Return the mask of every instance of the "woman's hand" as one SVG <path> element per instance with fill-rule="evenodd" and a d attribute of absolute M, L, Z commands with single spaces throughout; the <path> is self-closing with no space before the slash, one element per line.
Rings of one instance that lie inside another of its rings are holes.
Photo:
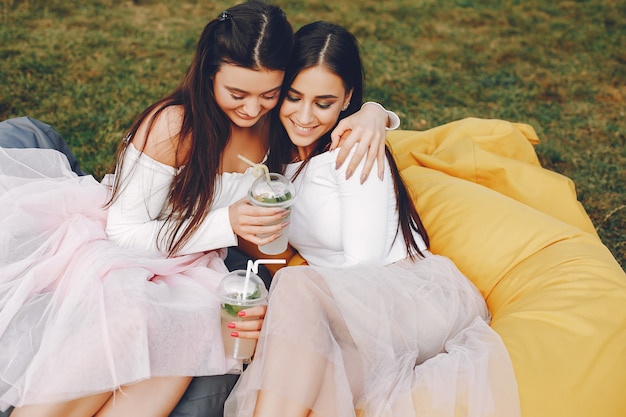
<path fill-rule="evenodd" d="M 357 148 L 350 161 L 346 173 L 346 179 L 351 176 L 365 155 L 367 156 L 360 178 L 361 184 L 367 179 L 375 161 L 377 161 L 379 179 L 383 179 L 385 151 L 386 129 L 388 121 L 388 114 L 381 106 L 370 104 L 366 104 L 356 113 L 341 120 L 331 134 L 331 150 L 341 145 L 337 158 L 337 169 L 343 164 L 350 150 L 356 144 Z"/>
<path fill-rule="evenodd" d="M 231 337 L 236 337 L 244 339 L 256 339 L 258 340 L 267 308 L 265 305 L 261 305 L 242 310 L 239 312 L 239 316 L 246 319 L 242 321 L 233 321 L 228 325 L 231 330 L 232 328 Z"/>
<path fill-rule="evenodd" d="M 235 234 L 252 243 L 258 245 L 263 245 L 271 242 L 281 236 L 282 229 L 290 223 L 285 218 L 290 212 L 283 208 L 273 208 L 259 207 L 251 205 L 245 197 L 229 207 L 229 214 L 231 226 Z"/>

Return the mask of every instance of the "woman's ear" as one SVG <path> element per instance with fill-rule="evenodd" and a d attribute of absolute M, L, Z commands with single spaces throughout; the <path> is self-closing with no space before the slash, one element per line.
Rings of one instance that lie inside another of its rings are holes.
<path fill-rule="evenodd" d="M 342 111 L 344 111 L 349 107 L 351 98 L 352 97 L 353 89 L 350 89 L 347 93 L 345 98 L 344 100 L 344 104 L 342 108 Z"/>

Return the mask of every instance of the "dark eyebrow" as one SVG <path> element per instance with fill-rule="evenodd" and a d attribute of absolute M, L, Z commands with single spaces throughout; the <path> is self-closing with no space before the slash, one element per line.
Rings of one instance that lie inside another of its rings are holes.
<path fill-rule="evenodd" d="M 249 92 L 235 87 L 225 86 L 225 88 L 232 92 L 237 92 L 243 94 L 249 94 Z M 266 95 L 266 94 L 275 92 L 280 90 L 281 86 L 278 86 L 271 89 L 261 93 L 260 95 Z"/>
<path fill-rule="evenodd" d="M 338 99 L 338 97 L 333 95 L 319 95 L 321 96 L 316 96 L 316 98 L 321 99 Z M 294 93 L 299 95 L 303 95 L 302 93 L 297 90 L 293 88 L 290 88 L 289 90 Z"/>

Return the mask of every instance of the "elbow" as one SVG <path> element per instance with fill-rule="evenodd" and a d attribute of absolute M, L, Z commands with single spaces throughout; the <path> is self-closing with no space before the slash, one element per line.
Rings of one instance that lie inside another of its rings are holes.
<path fill-rule="evenodd" d="M 132 226 L 116 225 L 112 227 L 107 226 L 106 233 L 110 241 L 114 242 L 118 246 L 125 249 L 132 250 L 154 251 L 159 252 L 156 246 L 156 243 L 148 239 L 142 239 L 139 233 Z"/>
<path fill-rule="evenodd" d="M 118 225 L 112 227 L 107 225 L 106 229 L 106 233 L 109 240 L 113 242 L 117 245 L 123 248 L 128 249 L 133 248 L 133 239 L 130 238 L 130 233 L 124 229 L 127 229 Z"/>

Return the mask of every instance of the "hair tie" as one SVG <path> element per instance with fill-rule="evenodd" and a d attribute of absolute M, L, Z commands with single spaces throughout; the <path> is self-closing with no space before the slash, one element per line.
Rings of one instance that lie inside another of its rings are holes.
<path fill-rule="evenodd" d="M 231 13 L 228 11 L 223 11 L 219 16 L 219 21 L 224 21 L 231 18 Z"/>

